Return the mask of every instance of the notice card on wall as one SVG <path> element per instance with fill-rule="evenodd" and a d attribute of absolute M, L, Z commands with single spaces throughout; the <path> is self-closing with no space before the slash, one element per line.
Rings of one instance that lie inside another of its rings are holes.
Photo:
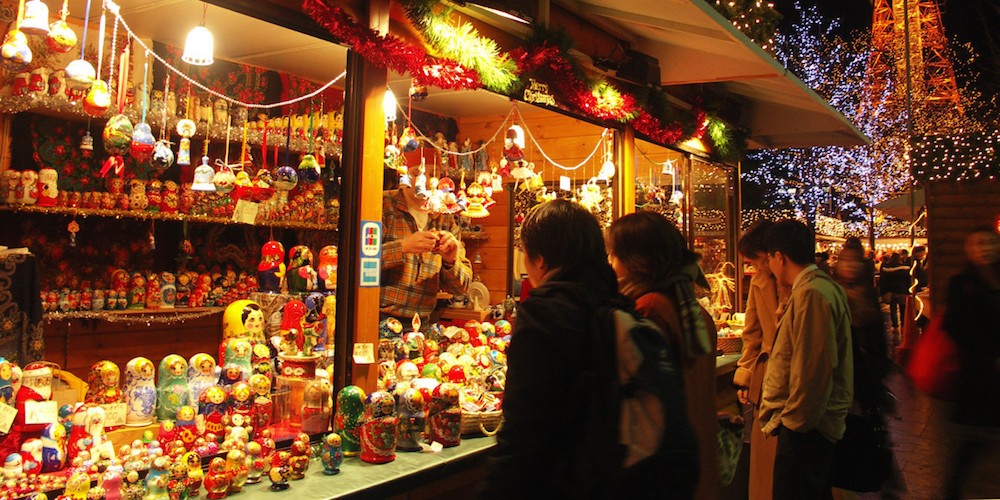
<path fill-rule="evenodd" d="M 105 410 L 105 428 L 124 426 L 126 422 L 127 407 L 126 403 L 112 403 L 99 405 Z"/>
<path fill-rule="evenodd" d="M 355 364 L 372 364 L 375 362 L 374 351 L 374 343 L 359 343 L 354 345 L 353 358 Z"/>
<path fill-rule="evenodd" d="M 9 432 L 17 414 L 17 409 L 4 403 L 0 402 L 0 433 L 5 434 Z"/>
<path fill-rule="evenodd" d="M 238 200 L 233 213 L 232 221 L 242 223 L 251 224 L 255 223 L 259 207 L 258 203 L 251 202 L 246 200 L 242 199 Z"/>
<path fill-rule="evenodd" d="M 566 191 L 572 191 L 571 184 L 571 179 L 567 176 L 559 176 L 559 189 Z"/>

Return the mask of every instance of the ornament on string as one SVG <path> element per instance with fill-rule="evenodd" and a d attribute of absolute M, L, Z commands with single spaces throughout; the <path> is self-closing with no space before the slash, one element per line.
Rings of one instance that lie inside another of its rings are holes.
<path fill-rule="evenodd" d="M 613 141 L 612 143 L 613 133 L 610 129 L 606 129 L 602 134 L 602 139 L 604 142 L 604 160 L 596 178 L 598 180 L 609 182 L 616 172 L 616 167 L 612 160 L 613 156 Z"/>
<path fill-rule="evenodd" d="M 114 170 L 115 175 L 121 176 L 123 172 L 125 164 L 122 156 L 128 152 L 132 143 L 132 138 L 134 131 L 133 125 L 127 116 L 123 114 L 118 114 L 113 116 L 107 121 L 102 134 L 103 142 L 105 151 L 109 156 L 102 166 L 101 176 L 106 177 L 109 171 Z"/>
<path fill-rule="evenodd" d="M 409 89 L 409 95 L 412 100 L 416 101 L 420 101 L 428 97 L 428 87 L 425 85 L 417 81 L 414 77 L 411 81 L 411 85 Z"/>
<path fill-rule="evenodd" d="M 675 166 L 676 160 L 670 159 L 672 160 L 666 160 L 663 164 L 661 172 L 661 175 L 668 175 L 672 176 L 675 175 Z"/>
<path fill-rule="evenodd" d="M 155 227 L 155 221 L 151 221 L 150 229 L 148 233 L 148 244 L 149 250 L 153 251 L 156 250 Z"/>
<path fill-rule="evenodd" d="M 205 154 L 202 158 L 202 162 L 194 171 L 193 181 L 191 189 L 194 191 L 201 191 L 214 192 L 216 189 L 213 183 L 215 172 L 209 163 L 209 157 Z"/>
<path fill-rule="evenodd" d="M 108 85 L 105 81 L 97 79 L 92 82 L 83 101 L 83 109 L 90 117 L 102 117 L 107 111 L 111 104 L 111 95 Z"/>
<path fill-rule="evenodd" d="M 261 168 L 255 174 L 252 184 L 252 200 L 259 203 L 265 202 L 271 200 L 275 193 L 274 178 L 269 170 Z"/>
<path fill-rule="evenodd" d="M 79 149 L 86 151 L 93 151 L 93 138 L 91 135 L 89 130 L 87 130 L 81 140 L 80 144 Z"/>
<path fill-rule="evenodd" d="M 221 159 L 217 159 L 216 162 L 217 169 L 212 179 L 212 183 L 215 187 L 215 191 L 221 194 L 227 194 L 231 192 L 236 188 L 237 178 L 231 166 L 227 164 Z"/>
<path fill-rule="evenodd" d="M 49 25 L 48 20 L 49 14 L 49 10 L 46 4 L 40 0 L 29 0 L 25 5 L 24 18 L 19 28 L 25 33 L 29 35 L 47 35 L 49 31 Z"/>
<path fill-rule="evenodd" d="M 489 198 L 485 197 L 485 189 L 478 182 L 474 182 L 468 186 L 465 192 L 467 201 L 467 208 L 461 212 L 461 215 L 471 218 L 484 218 L 490 215 L 489 211 L 485 206 L 485 201 Z"/>
<path fill-rule="evenodd" d="M 28 45 L 27 36 L 20 29 L 24 14 L 24 0 L 20 0 L 18 4 L 18 11 L 15 20 L 14 28 L 6 34 L 2 45 L 0 45 L 0 60 L 2 60 L 3 67 L 9 71 L 15 73 L 20 71 L 32 63 L 33 55 Z"/>
<path fill-rule="evenodd" d="M 403 153 L 415 151 L 419 145 L 414 128 L 407 126 L 403 130 L 398 142 L 398 147 Z"/>
<path fill-rule="evenodd" d="M 185 118 L 178 121 L 176 127 L 177 134 L 182 137 L 176 157 L 176 164 L 186 166 L 191 164 L 191 154 L 190 152 L 191 142 L 190 138 L 197 132 L 197 124 L 192 120 Z"/>
<path fill-rule="evenodd" d="M 302 157 L 298 166 L 298 175 L 305 183 L 314 183 L 320 179 L 320 165 L 313 154 L 305 154 Z"/>
<path fill-rule="evenodd" d="M 171 143 L 165 140 L 159 140 L 153 145 L 151 156 L 149 159 L 150 165 L 161 172 L 173 165 L 175 158 L 175 156 L 170 145 Z"/>
<path fill-rule="evenodd" d="M 275 172 L 273 186 L 277 194 L 278 198 L 277 202 L 279 207 L 283 207 L 287 204 L 289 191 L 295 188 L 298 182 L 298 175 L 295 169 L 289 165 L 285 165 L 278 168 Z"/>
<path fill-rule="evenodd" d="M 80 227 L 77 221 L 74 219 L 67 225 L 67 230 L 70 234 L 70 239 L 69 243 L 70 247 L 77 247 L 77 242 L 76 237 L 78 232 L 80 231 Z"/>
<path fill-rule="evenodd" d="M 153 134 L 150 126 L 146 121 L 146 116 L 148 108 L 148 92 L 146 92 L 147 86 L 148 66 L 148 62 L 144 64 L 143 81 L 143 92 L 141 106 L 141 122 L 135 125 L 132 137 L 130 152 L 137 162 L 144 163 L 150 158 L 154 151 L 156 140 Z M 146 59 L 148 60 L 149 54 L 147 50 Z"/>
<path fill-rule="evenodd" d="M 62 8 L 60 11 L 60 19 L 55 21 L 50 25 L 48 33 L 46 37 L 46 43 L 50 50 L 59 53 L 66 53 L 73 49 L 77 43 L 77 35 L 70 27 L 66 21 L 69 12 L 68 7 L 68 0 L 64 0 Z"/>
<path fill-rule="evenodd" d="M 70 62 L 65 69 L 66 84 L 70 89 L 78 91 L 85 91 L 89 89 L 96 79 L 96 71 L 91 63 L 83 59 L 79 59 Z"/>
<path fill-rule="evenodd" d="M 525 143 L 523 130 L 520 126 L 515 124 L 508 129 L 505 134 L 503 153 L 503 157 L 500 162 L 500 171 L 501 175 L 513 175 L 513 171 L 519 167 L 523 167 L 527 166 L 524 161 L 525 155 L 524 151 Z M 522 179 L 527 177 L 514 177 Z"/>

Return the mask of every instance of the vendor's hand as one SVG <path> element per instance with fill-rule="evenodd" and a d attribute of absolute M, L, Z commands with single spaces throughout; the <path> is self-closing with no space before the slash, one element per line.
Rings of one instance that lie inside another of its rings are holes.
<path fill-rule="evenodd" d="M 456 238 L 453 233 L 447 231 L 443 231 L 438 234 L 439 239 L 437 247 L 435 251 L 441 255 L 445 263 L 452 264 L 456 261 L 459 247 L 459 242 Z"/>
<path fill-rule="evenodd" d="M 418 254 L 433 251 L 438 244 L 439 238 L 437 234 L 429 231 L 418 231 L 401 240 L 402 252 L 405 254 Z"/>
<path fill-rule="evenodd" d="M 749 392 L 748 388 L 740 388 L 737 390 L 737 394 L 739 402 L 743 404 L 749 404 L 750 402 L 748 396 L 749 396 Z"/>

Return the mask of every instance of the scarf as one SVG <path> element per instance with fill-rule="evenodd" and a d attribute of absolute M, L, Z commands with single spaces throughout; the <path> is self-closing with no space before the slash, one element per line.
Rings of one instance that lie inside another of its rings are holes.
<path fill-rule="evenodd" d="M 702 314 L 702 308 L 695 296 L 693 284 L 697 283 L 704 288 L 710 289 L 708 282 L 700 268 L 696 262 L 676 269 L 665 279 L 658 282 L 644 282 L 626 278 L 621 279 L 619 283 L 621 293 L 634 300 L 647 293 L 654 292 L 660 292 L 673 299 L 677 305 L 681 327 L 681 336 L 684 341 L 685 354 L 691 359 L 711 352 L 711 344 L 708 330 Z"/>

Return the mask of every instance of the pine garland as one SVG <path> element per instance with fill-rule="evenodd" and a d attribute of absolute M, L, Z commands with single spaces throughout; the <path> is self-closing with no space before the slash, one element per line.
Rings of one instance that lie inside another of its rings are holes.
<path fill-rule="evenodd" d="M 424 34 L 427 41 L 442 57 L 456 61 L 463 66 L 474 70 L 485 87 L 497 93 L 506 94 L 512 89 L 517 81 L 517 67 L 508 54 L 502 52 L 494 40 L 480 36 L 478 31 L 468 22 L 453 27 L 443 16 L 432 16 L 428 22 Z"/>

